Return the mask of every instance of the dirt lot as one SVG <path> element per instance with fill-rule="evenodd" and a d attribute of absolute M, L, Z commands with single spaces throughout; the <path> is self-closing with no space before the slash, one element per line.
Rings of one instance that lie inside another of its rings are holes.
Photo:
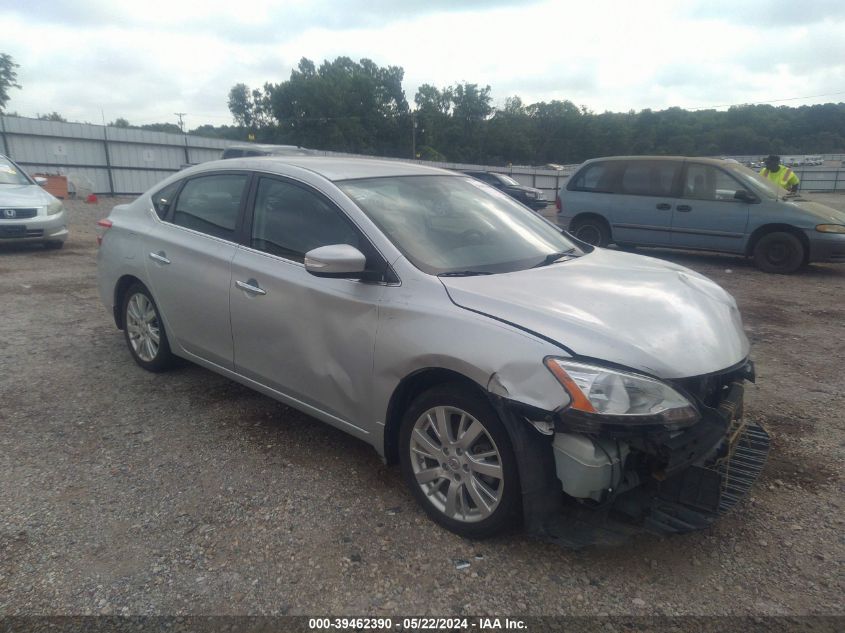
<path fill-rule="evenodd" d="M 71 202 L 72 237 L 63 251 L 0 249 L 0 614 L 441 614 L 844 614 L 843 465 L 845 390 L 845 266 L 817 265 L 789 278 L 764 275 L 740 258 L 651 252 L 708 274 L 738 297 L 760 376 L 748 395 L 747 414 L 765 424 L 773 436 L 773 454 L 751 498 L 708 531 L 676 538 L 638 537 L 631 547 L 569 551 L 518 535 L 482 542 L 465 541 L 430 524 L 401 484 L 398 469 L 385 467 L 372 449 L 313 419 L 190 364 L 164 376 L 145 373 L 134 364 L 95 290 L 95 223 L 116 201 L 93 205 Z M 459 558 L 471 564 L 457 570 Z"/>

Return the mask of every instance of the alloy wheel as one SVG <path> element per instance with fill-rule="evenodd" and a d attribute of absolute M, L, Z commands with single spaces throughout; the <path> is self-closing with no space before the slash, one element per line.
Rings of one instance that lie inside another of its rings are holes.
<path fill-rule="evenodd" d="M 134 293 L 127 302 L 126 317 L 126 325 L 129 341 L 135 354 L 142 360 L 146 362 L 152 362 L 158 354 L 160 345 L 160 327 L 154 306 L 148 297 L 141 293 Z"/>
<path fill-rule="evenodd" d="M 481 422 L 467 412 L 455 407 L 436 406 L 423 413 L 417 420 L 411 432 L 410 453 L 412 471 L 418 485 L 434 506 L 448 518 L 469 523 L 481 521 L 493 514 L 502 499 L 504 481 L 501 454 L 490 434 Z"/>

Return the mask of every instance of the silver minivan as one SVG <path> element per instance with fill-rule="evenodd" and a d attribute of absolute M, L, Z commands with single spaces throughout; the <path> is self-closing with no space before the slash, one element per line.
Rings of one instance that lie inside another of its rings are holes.
<path fill-rule="evenodd" d="M 522 521 L 529 532 L 571 543 L 585 539 L 585 516 L 607 528 L 609 520 L 671 534 L 704 527 L 743 498 L 765 463 L 769 438 L 759 425 L 743 417 L 743 384 L 755 376 L 735 299 L 710 280 L 678 265 L 581 243 L 497 189 L 464 174 L 393 161 L 293 156 L 231 159 L 207 163 L 179 172 L 100 221 L 99 290 L 137 365 L 162 372 L 179 356 L 282 401 L 373 446 L 388 463 L 398 462 L 411 492 L 434 521 L 466 537 L 488 537 Z"/>
<path fill-rule="evenodd" d="M 621 247 L 648 246 L 723 252 L 753 257 L 755 264 L 766 272 L 791 273 L 810 262 L 845 262 L 845 213 L 821 204 L 804 194 L 790 194 L 736 161 L 721 159 L 641 156 L 601 158 L 586 161 L 561 188 L 556 201 L 558 223 L 580 240 L 599 246 L 615 243 Z"/>

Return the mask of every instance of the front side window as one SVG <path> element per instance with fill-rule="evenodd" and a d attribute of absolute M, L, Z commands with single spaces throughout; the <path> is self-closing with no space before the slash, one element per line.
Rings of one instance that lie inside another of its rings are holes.
<path fill-rule="evenodd" d="M 569 252 L 580 255 L 578 248 L 561 231 L 503 193 L 472 178 L 457 176 L 402 176 L 343 181 L 336 183 L 345 192 L 416 267 L 430 274 L 475 274 L 508 272 L 536 266 L 554 253 Z"/>
<path fill-rule="evenodd" d="M 303 187 L 284 181 L 261 177 L 258 187 L 252 223 L 251 238 L 252 248 L 300 262 L 304 261 L 304 254 L 315 248 L 335 244 L 349 244 L 366 253 L 368 249 L 362 242 L 360 235 L 350 222 L 333 206 L 321 197 Z"/>
<path fill-rule="evenodd" d="M 246 174 L 219 174 L 189 179 L 178 196 L 172 220 L 173 224 L 198 231 L 213 236 L 234 241 L 239 208 L 248 178 Z"/>
<path fill-rule="evenodd" d="M 736 201 L 735 195 L 738 190 L 745 188 L 737 180 L 720 169 L 712 165 L 689 163 L 687 169 L 683 189 L 683 197 L 688 198 L 713 201 Z"/>
<path fill-rule="evenodd" d="M 670 161 L 632 161 L 625 166 L 621 182 L 621 193 L 632 195 L 642 195 L 660 197 L 672 196 L 673 183 L 681 163 Z"/>

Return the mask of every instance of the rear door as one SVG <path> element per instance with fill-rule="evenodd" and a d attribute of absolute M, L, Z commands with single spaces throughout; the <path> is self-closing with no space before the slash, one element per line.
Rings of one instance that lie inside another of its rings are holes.
<path fill-rule="evenodd" d="M 679 248 L 699 249 L 738 253 L 744 252 L 745 238 L 749 217 L 750 203 L 738 200 L 734 197 L 737 191 L 745 188 L 741 183 L 728 173 L 715 165 L 700 163 L 688 162 L 685 167 L 682 183 L 682 198 L 676 202 L 673 211 L 673 224 L 672 245 Z"/>
<path fill-rule="evenodd" d="M 641 245 L 670 246 L 672 242 L 672 211 L 677 201 L 676 193 L 682 168 L 683 162 L 671 160 L 632 160 L 626 162 L 622 168 L 615 189 L 619 193 L 615 197 L 612 212 L 612 234 L 614 242 Z"/>
<path fill-rule="evenodd" d="M 233 351 L 229 312 L 229 288 L 231 277 L 231 262 L 237 248 L 235 241 L 247 190 L 248 174 L 243 172 L 226 172 L 199 176 L 188 179 L 179 192 L 175 202 L 168 204 L 163 214 L 164 222 L 156 222 L 148 235 L 144 236 L 146 267 L 153 295 L 163 316 L 171 340 L 189 353 L 228 369 L 233 368 Z"/>

